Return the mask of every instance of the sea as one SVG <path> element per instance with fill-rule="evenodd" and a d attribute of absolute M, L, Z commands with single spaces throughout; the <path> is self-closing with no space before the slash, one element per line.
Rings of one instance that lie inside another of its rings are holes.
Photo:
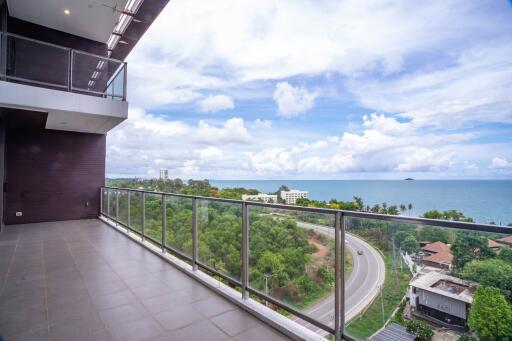
<path fill-rule="evenodd" d="M 221 188 L 241 187 L 255 189 L 261 192 L 275 192 L 282 185 L 295 189 L 308 191 L 310 199 L 327 201 L 334 199 L 345 201 L 352 200 L 353 196 L 361 197 L 366 205 L 382 204 L 384 202 L 389 205 L 412 204 L 412 211 L 405 213 L 414 216 L 419 216 L 429 210 L 457 210 L 472 218 L 479 223 L 488 223 L 493 222 L 500 225 L 507 225 L 512 223 L 512 180 L 209 180 L 212 185 Z"/>

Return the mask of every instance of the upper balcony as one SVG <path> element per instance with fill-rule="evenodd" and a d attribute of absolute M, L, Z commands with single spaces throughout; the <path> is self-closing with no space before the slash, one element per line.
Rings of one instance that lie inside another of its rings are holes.
<path fill-rule="evenodd" d="M 1 50 L 0 73 L 0 106 L 48 112 L 46 128 L 51 129 L 98 133 L 105 133 L 127 118 L 127 66 L 126 62 L 65 47 L 9 33 L 0 33 Z"/>

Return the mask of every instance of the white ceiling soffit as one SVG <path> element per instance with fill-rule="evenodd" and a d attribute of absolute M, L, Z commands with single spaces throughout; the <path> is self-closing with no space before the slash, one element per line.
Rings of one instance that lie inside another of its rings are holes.
<path fill-rule="evenodd" d="M 127 0 L 7 0 L 9 15 L 16 18 L 61 31 L 100 42 L 106 43 L 126 5 Z"/>

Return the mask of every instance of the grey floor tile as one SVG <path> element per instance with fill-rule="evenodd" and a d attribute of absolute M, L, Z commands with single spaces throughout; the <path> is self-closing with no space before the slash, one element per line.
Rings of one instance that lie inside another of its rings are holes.
<path fill-rule="evenodd" d="M 93 303 L 98 310 L 103 310 L 112 308 L 124 305 L 131 303 L 136 303 L 137 299 L 131 291 L 127 290 L 123 290 L 113 293 L 107 294 L 100 296 L 93 296 L 92 299 Z"/>
<path fill-rule="evenodd" d="M 193 340 L 197 340 L 220 341 L 229 340 L 230 336 L 225 333 L 208 320 L 203 320 L 188 326 L 184 328 L 174 331 L 169 334 L 172 340 L 184 341 Z M 263 339 L 259 339 L 262 340 L 267 340 Z"/>
<path fill-rule="evenodd" d="M 102 320 L 106 324 L 108 328 L 113 328 L 117 326 L 135 321 L 142 319 L 148 315 L 141 305 L 137 303 L 131 303 L 125 305 L 109 309 L 99 311 Z"/>
<path fill-rule="evenodd" d="M 269 341 L 285 341 L 291 339 L 283 334 L 279 333 L 279 332 L 265 326 L 257 326 L 241 333 L 234 337 L 234 340 L 239 341 L 258 341 L 262 340 Z"/>
<path fill-rule="evenodd" d="M 216 316 L 210 319 L 216 325 L 225 332 L 231 336 L 234 336 L 250 329 L 258 326 L 260 322 L 252 316 L 244 312 L 239 309 L 236 309 Z"/>
<path fill-rule="evenodd" d="M 166 331 L 171 331 L 182 328 L 195 323 L 204 319 L 202 315 L 197 311 L 188 305 L 184 305 L 182 306 L 174 307 L 173 309 L 165 311 L 161 313 L 154 316 L 155 318 Z"/>
<path fill-rule="evenodd" d="M 192 303 L 191 305 L 202 314 L 207 317 L 212 317 L 223 313 L 228 311 L 238 309 L 235 305 L 229 302 L 225 299 L 219 296 L 214 296 Z"/>
<path fill-rule="evenodd" d="M 130 323 L 112 327 L 110 331 L 113 336 L 114 340 L 125 341 L 139 341 L 153 339 L 164 336 L 165 332 L 153 318 L 148 317 L 139 321 L 134 321 Z"/>

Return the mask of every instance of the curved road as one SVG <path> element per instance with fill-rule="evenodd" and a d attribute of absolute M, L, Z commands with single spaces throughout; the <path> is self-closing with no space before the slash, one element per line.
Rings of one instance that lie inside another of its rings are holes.
<path fill-rule="evenodd" d="M 350 234 L 345 234 L 346 246 L 352 255 L 353 261 L 353 266 L 352 271 L 349 277 L 345 279 L 345 320 L 349 321 L 370 304 L 379 292 L 385 278 L 385 266 L 383 258 L 377 250 L 363 240 Z M 330 326 L 334 326 L 334 292 L 321 301 L 302 311 L 312 317 Z M 297 222 L 298 226 L 303 228 L 310 229 L 328 236 L 334 239 L 334 230 L 328 227 L 301 222 Z M 320 334 L 327 334 L 317 327 L 297 318 L 292 319 Z M 363 251 L 362 255 L 356 254 L 359 250 Z"/>

